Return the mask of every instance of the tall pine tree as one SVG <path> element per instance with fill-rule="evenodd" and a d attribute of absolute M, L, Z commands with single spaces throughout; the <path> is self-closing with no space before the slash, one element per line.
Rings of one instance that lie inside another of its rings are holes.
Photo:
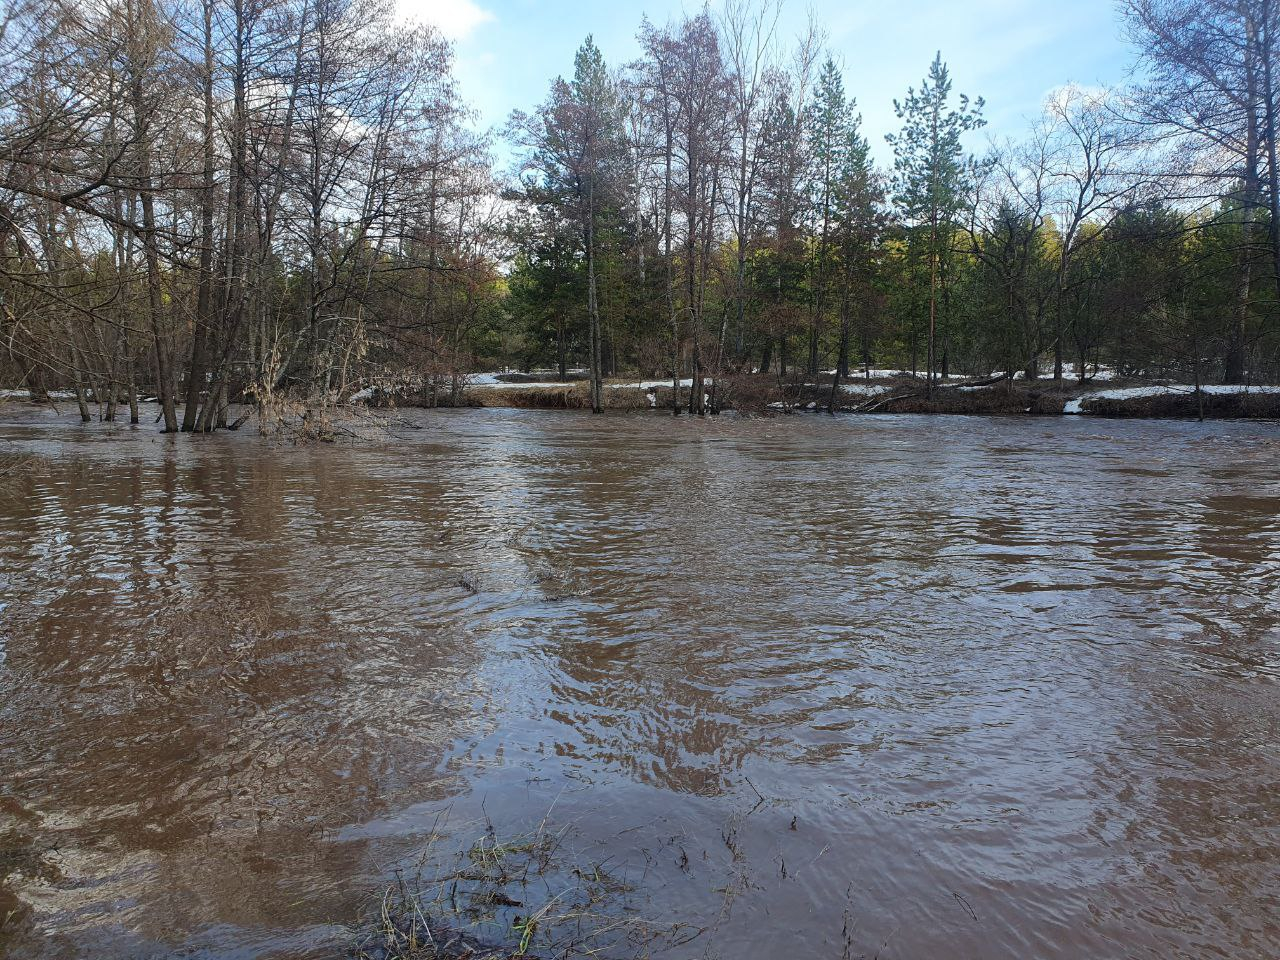
<path fill-rule="evenodd" d="M 593 412 L 602 412 L 602 359 L 600 314 L 597 290 L 597 268 L 602 221 L 623 194 L 628 170 L 623 112 L 616 86 L 592 37 L 588 36 L 575 56 L 575 73 L 572 82 L 557 77 L 547 101 L 531 116 L 515 113 L 510 126 L 515 142 L 527 150 L 523 165 L 524 198 L 535 204 L 543 214 L 561 223 L 579 241 L 587 276 L 587 310 Z"/>
<path fill-rule="evenodd" d="M 850 112 L 840 71 L 832 59 L 828 58 L 821 69 L 807 124 L 809 151 L 813 166 L 811 174 L 811 198 L 817 243 L 816 254 L 812 262 L 812 293 L 807 374 L 814 376 L 818 371 L 818 348 L 827 300 L 831 269 L 830 259 L 831 249 L 830 240 L 835 186 L 847 140 Z"/>
<path fill-rule="evenodd" d="M 910 87 L 904 101 L 894 101 L 895 112 L 903 125 L 899 133 L 886 136 L 895 151 L 894 198 L 907 225 L 927 232 L 926 255 L 930 274 L 927 359 L 928 387 L 931 396 L 934 385 L 940 275 L 953 232 L 954 220 L 973 184 L 972 163 L 966 160 L 961 139 L 965 133 L 983 126 L 981 98 L 971 102 L 966 95 L 960 94 L 958 108 L 949 107 L 952 85 L 949 73 L 939 51 L 919 91 Z"/>

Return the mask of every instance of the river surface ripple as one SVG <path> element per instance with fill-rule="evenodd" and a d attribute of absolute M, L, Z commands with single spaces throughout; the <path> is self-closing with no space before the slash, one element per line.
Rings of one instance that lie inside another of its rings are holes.
<path fill-rule="evenodd" d="M 173 438 L 11 404 L 0 406 L 0 451 L 41 457 L 0 492 L 0 953 L 13 958 L 292 957 L 341 954 L 345 924 L 420 847 L 444 810 L 518 832 L 550 816 L 631 879 L 647 912 L 709 929 L 671 956 L 950 958 L 1275 958 L 1280 948 L 1280 425 L 929 417 L 710 419 L 496 410 L 422 412 L 388 444 L 297 448 L 239 434 Z"/>

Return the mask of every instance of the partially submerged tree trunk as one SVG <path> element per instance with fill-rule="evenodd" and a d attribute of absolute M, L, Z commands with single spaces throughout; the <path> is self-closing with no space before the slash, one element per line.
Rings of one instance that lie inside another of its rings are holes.
<path fill-rule="evenodd" d="M 196 428 L 201 397 L 206 387 L 206 341 L 213 322 L 213 301 L 214 287 L 213 264 L 215 184 L 213 0 L 203 0 L 204 56 L 202 144 L 203 166 L 200 200 L 200 245 L 197 282 L 197 302 L 188 371 L 188 378 L 182 425 L 182 431 L 189 432 Z"/>

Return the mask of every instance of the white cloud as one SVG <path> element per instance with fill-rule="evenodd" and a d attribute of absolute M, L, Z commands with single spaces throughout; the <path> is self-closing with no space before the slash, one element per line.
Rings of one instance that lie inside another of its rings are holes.
<path fill-rule="evenodd" d="M 1052 88 L 1045 94 L 1044 101 L 1045 109 L 1056 108 L 1065 109 L 1073 99 L 1078 99 L 1088 104 L 1095 105 L 1101 105 L 1110 95 L 1110 91 L 1105 87 L 1097 85 L 1080 84 L 1073 81 Z"/>
<path fill-rule="evenodd" d="M 404 19 L 424 22 L 437 26 L 447 38 L 455 41 L 464 39 L 482 24 L 495 20 L 494 14 L 471 0 L 397 0 L 397 14 Z"/>

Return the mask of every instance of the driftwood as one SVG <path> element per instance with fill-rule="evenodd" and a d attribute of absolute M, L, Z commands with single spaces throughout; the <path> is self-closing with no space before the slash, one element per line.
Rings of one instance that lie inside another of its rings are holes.
<path fill-rule="evenodd" d="M 893 394 L 892 393 L 874 397 L 855 407 L 850 408 L 849 412 L 856 413 L 867 413 L 876 411 L 886 404 L 892 401 L 912 398 L 920 395 L 918 391 L 914 392 Z"/>
<path fill-rule="evenodd" d="M 938 389 L 958 389 L 963 387 L 972 388 L 990 386 L 1008 380 L 1012 380 L 1014 375 L 1013 372 L 1006 372 L 998 375 L 966 381 L 959 384 L 940 384 L 936 385 Z"/>

